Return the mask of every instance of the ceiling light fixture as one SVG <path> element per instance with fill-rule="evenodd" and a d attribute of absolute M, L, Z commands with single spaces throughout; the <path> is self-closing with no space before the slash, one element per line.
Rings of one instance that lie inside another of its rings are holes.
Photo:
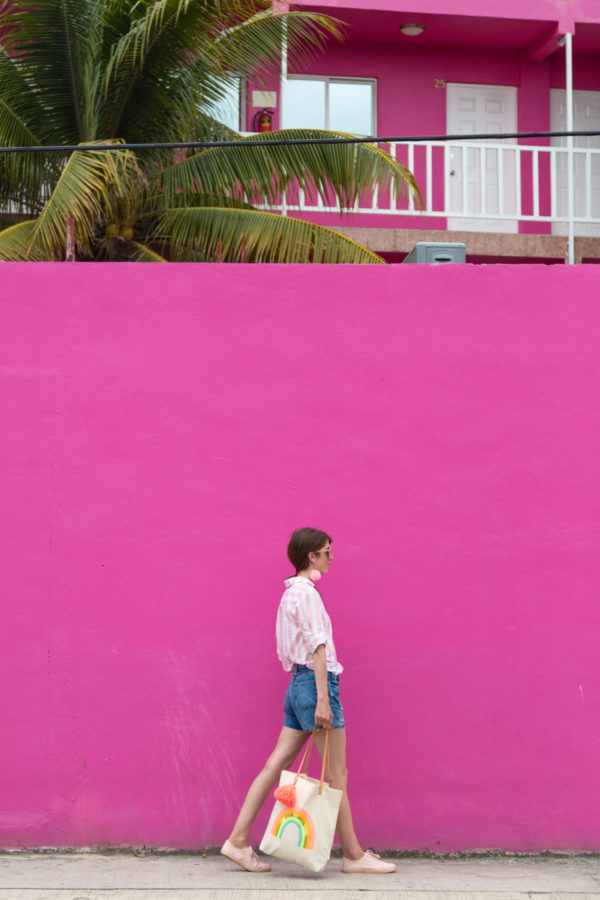
<path fill-rule="evenodd" d="M 399 30 L 406 36 L 417 36 L 423 33 L 425 29 L 424 25 L 412 23 L 407 23 L 399 26 Z"/>

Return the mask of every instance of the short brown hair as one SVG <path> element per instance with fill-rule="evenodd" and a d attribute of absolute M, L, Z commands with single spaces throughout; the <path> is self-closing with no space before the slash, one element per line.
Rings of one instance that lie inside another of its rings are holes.
<path fill-rule="evenodd" d="M 297 573 L 309 565 L 309 561 L 308 556 L 310 552 L 315 552 L 321 549 L 326 542 L 331 542 L 332 538 L 328 534 L 321 530 L 313 528 L 305 527 L 294 530 L 287 549 L 287 554 L 290 561 L 295 568 Z"/>

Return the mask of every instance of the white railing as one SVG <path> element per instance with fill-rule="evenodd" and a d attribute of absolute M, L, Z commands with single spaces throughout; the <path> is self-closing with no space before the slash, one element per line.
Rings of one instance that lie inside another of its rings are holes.
<path fill-rule="evenodd" d="M 412 171 L 421 190 L 424 205 L 421 210 L 413 196 L 395 196 L 393 192 L 375 190 L 368 195 L 363 195 L 353 209 L 354 213 L 365 215 L 438 217 L 451 219 L 453 227 L 460 228 L 462 223 L 473 230 L 484 221 L 511 224 L 519 222 L 547 222 L 556 224 L 558 234 L 568 227 L 568 153 L 567 148 L 467 141 L 453 144 L 432 141 L 419 143 L 400 143 L 382 146 Z M 600 149 L 576 148 L 574 152 L 575 220 L 578 226 L 592 227 L 585 233 L 600 232 Z M 339 206 L 316 196 L 312 197 L 301 191 L 288 191 L 282 211 L 339 213 Z"/>

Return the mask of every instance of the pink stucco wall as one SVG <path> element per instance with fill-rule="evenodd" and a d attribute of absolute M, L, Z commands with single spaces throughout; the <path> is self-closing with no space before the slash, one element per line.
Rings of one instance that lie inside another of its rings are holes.
<path fill-rule="evenodd" d="M 598 667 L 600 458 L 599 275 L 596 267 L 491 266 L 381 267 L 1 264 L 2 626 L 0 630 L 3 740 L 0 744 L 0 846 L 147 845 L 193 848 L 219 844 L 226 834 L 249 781 L 268 753 L 280 727 L 286 678 L 274 654 L 274 618 L 283 578 L 290 573 L 284 546 L 293 527 L 311 522 L 333 533 L 334 562 L 323 587 L 341 660 L 352 799 L 358 833 L 367 845 L 445 851 L 472 848 L 600 850 L 600 676 Z"/>

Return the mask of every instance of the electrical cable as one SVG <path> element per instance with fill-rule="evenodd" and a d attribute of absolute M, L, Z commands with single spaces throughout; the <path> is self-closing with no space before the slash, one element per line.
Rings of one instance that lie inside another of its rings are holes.
<path fill-rule="evenodd" d="M 56 145 L 40 146 L 0 147 L 0 153 L 14 154 L 43 153 L 99 152 L 107 152 L 130 150 L 186 149 L 237 148 L 248 148 L 313 145 L 418 143 L 427 141 L 436 142 L 459 142 L 479 140 L 497 140 L 531 138 L 591 137 L 600 135 L 600 131 L 594 130 L 527 132 L 456 135 L 442 135 L 379 137 L 338 137 L 314 138 L 291 138 L 274 141 L 241 139 L 232 141 L 174 142 L 140 143 Z"/>

